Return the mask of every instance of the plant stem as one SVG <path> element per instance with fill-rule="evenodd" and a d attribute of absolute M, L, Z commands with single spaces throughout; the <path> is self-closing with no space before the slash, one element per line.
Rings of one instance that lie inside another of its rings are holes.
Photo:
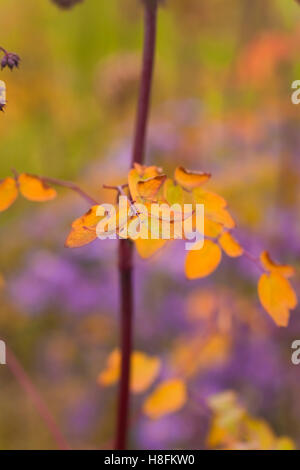
<path fill-rule="evenodd" d="M 119 245 L 119 269 L 121 305 L 120 309 L 121 319 L 121 374 L 119 390 L 117 413 L 117 427 L 116 434 L 115 449 L 123 450 L 126 449 L 128 434 L 129 401 L 130 371 L 130 360 L 132 348 L 133 299 L 133 246 L 131 242 L 127 240 L 120 240 Z M 132 167 L 136 163 L 142 164 L 144 160 L 147 126 L 149 113 L 154 61 L 156 37 L 157 0 L 143 0 L 145 9 L 144 18 L 145 25 L 144 38 L 143 63 L 141 78 L 136 121 L 132 157 Z"/>
<path fill-rule="evenodd" d="M 132 348 L 132 332 L 133 310 L 133 284 L 132 279 L 133 271 L 132 267 L 133 251 L 133 246 L 131 242 L 127 240 L 119 240 L 119 277 L 120 287 L 121 309 L 121 323 L 120 327 L 121 331 L 121 350 L 122 354 L 121 363 L 121 373 L 119 389 L 117 416 L 117 423 L 115 449 L 123 450 L 126 448 L 128 429 L 129 401 L 130 369 L 130 359 Z"/>
<path fill-rule="evenodd" d="M 142 164 L 144 160 L 145 143 L 147 134 L 147 126 L 149 114 L 152 81 L 153 77 L 154 62 L 156 41 L 157 11 L 157 0 L 144 0 L 145 6 L 145 15 L 144 48 L 142 74 L 141 76 L 139 97 L 136 121 L 134 141 L 132 157 L 132 167 L 134 163 L 138 163 Z"/>

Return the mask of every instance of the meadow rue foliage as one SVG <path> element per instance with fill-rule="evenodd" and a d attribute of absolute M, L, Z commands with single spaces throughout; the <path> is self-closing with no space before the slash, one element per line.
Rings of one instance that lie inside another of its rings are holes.
<path fill-rule="evenodd" d="M 116 189 L 125 201 L 125 205 L 117 207 L 114 216 L 114 224 L 111 230 L 111 217 L 102 205 L 93 205 L 87 213 L 75 220 L 65 243 L 66 247 L 73 248 L 84 246 L 98 239 L 114 238 L 116 234 L 121 238 L 128 238 L 134 243 L 140 256 L 145 259 L 150 258 L 167 244 L 177 239 L 192 240 L 183 228 L 181 215 L 179 220 L 174 210 L 172 217 L 165 220 L 163 213 L 153 217 L 153 213 L 144 214 L 138 210 L 142 204 L 146 207 L 154 203 L 164 204 L 170 216 L 170 208 L 177 204 L 180 209 L 186 201 L 190 203 L 192 209 L 188 217 L 190 224 L 190 234 L 201 233 L 203 237 L 200 241 L 196 238 L 186 256 L 184 270 L 187 278 L 193 280 L 207 277 L 217 269 L 222 259 L 222 252 L 233 259 L 245 255 L 263 271 L 258 283 L 258 293 L 261 304 L 278 326 L 287 326 L 291 311 L 297 306 L 298 302 L 296 294 L 288 279 L 293 276 L 294 270 L 291 266 L 276 264 L 265 250 L 258 259 L 249 254 L 236 239 L 231 232 L 235 227 L 235 222 L 228 210 L 226 200 L 219 195 L 202 187 L 212 176 L 208 173 L 190 171 L 182 167 L 175 168 L 174 179 L 168 178 L 160 167 L 135 164 L 128 174 L 128 182 L 120 186 L 107 188 Z M 12 205 L 20 192 L 27 200 L 41 202 L 50 200 L 56 197 L 56 191 L 46 183 L 44 179 L 34 175 L 23 173 L 12 177 L 7 177 L 0 181 L 0 211 L 4 211 Z M 202 204 L 204 208 L 204 227 L 195 215 L 196 204 Z M 124 229 L 129 218 L 135 230 Z M 165 237 L 165 231 L 161 228 L 167 221 L 169 237 Z M 153 238 L 153 225 L 155 229 Z"/>
<path fill-rule="evenodd" d="M 175 169 L 174 180 L 168 178 L 163 174 L 162 169 L 155 166 L 142 166 L 136 164 L 128 173 L 128 182 L 125 186 L 128 208 L 137 203 L 162 202 L 170 205 L 175 203 L 182 205 L 186 200 L 194 204 L 204 204 L 204 233 L 205 241 L 199 243 L 199 250 L 196 242 L 194 248 L 187 253 L 184 270 L 188 279 L 198 279 L 206 277 L 215 271 L 221 262 L 222 256 L 222 250 L 228 257 L 237 258 L 247 253 L 231 232 L 235 226 L 235 222 L 228 210 L 226 200 L 219 195 L 202 187 L 211 177 L 210 173 L 195 172 L 179 167 Z M 293 276 L 293 267 L 276 265 L 265 251 L 259 259 L 248 256 L 266 273 L 261 276 L 258 286 L 258 291 L 260 302 L 278 326 L 286 326 L 289 319 L 289 312 L 297 306 L 297 297 L 287 278 Z M 89 212 L 75 221 L 72 225 L 72 229 L 66 241 L 66 247 L 79 247 L 97 239 L 97 225 L 103 217 L 97 216 L 97 206 L 93 206 Z M 139 255 L 145 259 L 151 257 L 167 243 L 181 237 L 176 237 L 177 222 L 173 219 L 170 223 L 172 227 L 170 240 L 166 240 L 161 237 L 157 239 L 144 239 L 140 237 L 130 237 L 135 244 Z M 122 216 L 119 212 L 117 231 L 122 235 Z M 191 217 L 192 229 L 199 229 L 193 213 Z M 131 218 L 139 223 L 139 216 L 135 213 Z M 109 220 L 105 230 L 109 231 Z"/>

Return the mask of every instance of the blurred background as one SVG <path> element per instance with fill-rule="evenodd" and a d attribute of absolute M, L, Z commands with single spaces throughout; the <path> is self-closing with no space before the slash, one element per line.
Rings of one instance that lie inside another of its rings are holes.
<path fill-rule="evenodd" d="M 300 229 L 300 159 L 299 108 L 291 103 L 291 83 L 300 78 L 299 42 L 300 38 L 300 7 L 292 0 L 168 0 L 159 12 L 158 43 L 147 161 L 162 166 L 170 174 L 178 164 L 213 173 L 209 186 L 227 199 L 238 224 L 237 236 L 254 255 L 267 248 L 274 258 L 296 266 L 295 289 L 299 293 Z M 102 184 L 125 182 L 128 169 L 138 86 L 142 34 L 142 10 L 138 0 L 85 0 L 69 10 L 62 10 L 50 0 L 0 0 L 1 46 L 20 55 L 22 60 L 20 69 L 12 73 L 6 68 L 0 74 L 7 87 L 7 109 L 0 117 L 0 179 L 10 174 L 11 169 L 75 181 L 100 201 L 113 201 L 113 194 L 102 189 Z M 259 270 L 245 259 L 234 261 L 223 258 L 222 267 L 208 279 L 189 282 L 184 277 L 184 252 L 172 243 L 166 250 L 149 261 L 136 260 L 135 286 L 136 304 L 134 347 L 159 357 L 163 363 L 162 377 L 170 376 L 175 372 L 187 380 L 190 400 L 180 412 L 152 421 L 141 414 L 142 395 L 132 399 L 131 448 L 160 449 L 177 448 L 184 449 L 207 448 L 212 418 L 206 401 L 216 393 L 232 389 L 250 414 L 264 420 L 277 436 L 287 435 L 300 447 L 300 368 L 291 363 L 291 342 L 300 338 L 299 308 L 293 312 L 287 329 L 278 328 L 259 305 L 256 288 Z M 10 210 L 0 215 L 0 270 L 3 280 L 0 292 L 0 334 L 17 356 L 48 405 L 64 436 L 74 449 L 107 448 L 112 446 L 117 388 L 100 388 L 97 379 L 111 351 L 118 346 L 118 323 L 116 247 L 115 241 L 97 242 L 81 249 L 69 250 L 63 247 L 71 222 L 89 207 L 75 195 L 62 190 L 56 200 L 40 205 L 19 199 Z M 53 449 L 56 444 L 29 397 L 23 391 L 6 366 L 0 366 L 0 449 Z M 231 448 L 240 447 L 244 437 L 237 435 L 227 445 Z M 272 446 L 258 440 L 248 446 Z"/>

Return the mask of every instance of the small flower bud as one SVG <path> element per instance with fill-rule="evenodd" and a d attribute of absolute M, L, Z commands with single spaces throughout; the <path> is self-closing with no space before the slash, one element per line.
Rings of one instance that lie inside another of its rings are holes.
<path fill-rule="evenodd" d="M 58 6 L 64 9 L 72 8 L 74 6 L 78 3 L 82 2 L 84 0 L 52 0 L 52 2 L 56 4 Z"/>
<path fill-rule="evenodd" d="M 5 52 L 5 53 L 1 61 L 1 69 L 5 68 L 6 66 L 10 68 L 11 71 L 14 67 L 18 68 L 20 62 L 20 58 L 17 54 L 8 52 Z"/>

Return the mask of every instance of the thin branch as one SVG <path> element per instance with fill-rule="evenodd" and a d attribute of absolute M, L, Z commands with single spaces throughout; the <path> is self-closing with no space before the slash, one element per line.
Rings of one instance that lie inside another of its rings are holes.
<path fill-rule="evenodd" d="M 33 175 L 35 176 L 44 183 L 50 185 L 55 185 L 64 188 L 69 189 L 77 193 L 78 194 L 90 204 L 95 205 L 99 205 L 99 202 L 97 201 L 80 188 L 79 186 L 72 182 L 53 178 L 49 177 L 46 177 L 38 175 Z M 19 172 L 14 168 L 11 169 L 17 184 L 18 185 Z M 2 181 L 4 180 L 0 180 L 0 184 Z"/>
<path fill-rule="evenodd" d="M 28 394 L 40 416 L 43 420 L 56 443 L 58 448 L 61 450 L 70 450 L 70 447 L 59 429 L 47 405 L 34 385 L 17 358 L 10 348 L 6 347 L 6 355 L 7 365 L 19 384 L 26 394 Z"/>
<path fill-rule="evenodd" d="M 244 249 L 243 248 L 243 253 L 246 258 L 257 266 L 257 267 L 261 272 L 265 272 L 265 271 L 261 265 L 259 258 L 253 255 L 248 251 Z"/>
<path fill-rule="evenodd" d="M 39 175 L 39 179 L 40 179 L 47 184 L 54 185 L 69 189 L 75 192 L 81 196 L 83 198 L 90 204 L 94 205 L 98 205 L 100 203 L 97 201 L 80 188 L 79 186 L 72 182 L 57 179 L 48 177 L 40 177 Z"/>

